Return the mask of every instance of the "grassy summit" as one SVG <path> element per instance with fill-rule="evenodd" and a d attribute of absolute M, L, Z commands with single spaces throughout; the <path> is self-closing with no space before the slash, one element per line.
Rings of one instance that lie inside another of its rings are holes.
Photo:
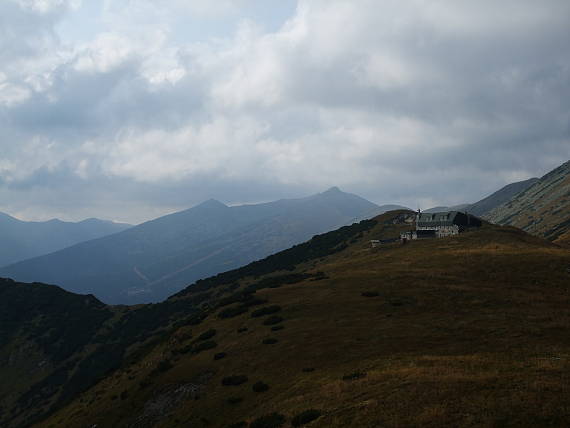
<path fill-rule="evenodd" d="M 102 380 L 62 405 L 37 426 L 155 426 L 159 427 L 294 426 L 329 427 L 428 426 L 562 426 L 568 419 L 570 404 L 569 394 L 570 316 L 568 312 L 570 277 L 570 251 L 512 228 L 486 225 L 479 230 L 451 238 L 382 246 L 371 250 L 368 240 L 393 237 L 406 227 L 391 224 L 394 212 L 350 228 L 327 234 L 255 264 L 202 281 L 164 303 L 130 309 L 118 325 L 131 329 L 128 336 L 110 333 L 98 340 L 106 344 L 123 343 L 125 350 L 115 370 L 101 376 Z M 145 331 L 136 331 L 145 323 Z"/>

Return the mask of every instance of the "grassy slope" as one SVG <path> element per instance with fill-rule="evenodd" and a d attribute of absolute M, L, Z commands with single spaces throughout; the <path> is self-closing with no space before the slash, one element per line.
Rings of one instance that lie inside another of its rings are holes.
<path fill-rule="evenodd" d="M 183 326 L 142 358 L 118 370 L 39 426 L 130 426 L 226 426 L 239 421 L 248 421 L 275 411 L 290 417 L 308 408 L 323 409 L 323 414 L 310 427 L 445 426 L 563 426 L 570 415 L 568 388 L 570 381 L 570 316 L 568 312 L 570 277 L 570 251 L 512 229 L 490 226 L 458 237 L 413 243 L 405 246 L 393 244 L 372 251 L 367 240 L 397 234 L 397 227 L 384 228 L 382 215 L 379 224 L 342 252 L 296 267 L 296 271 L 324 271 L 329 278 L 256 291 L 256 295 L 282 307 L 284 329 L 272 332 L 263 322 L 267 317 L 254 318 L 247 313 L 225 320 L 212 314 L 198 326 Z M 208 329 L 216 329 L 216 348 L 196 354 L 178 352 Z M 221 379 L 234 374 L 249 376 L 247 382 L 238 386 L 222 386 Z M 267 392 L 252 392 L 252 384 L 260 380 L 270 385 Z M 361 371 L 367 375 L 356 380 L 343 380 L 344 376 Z M 158 363 L 167 360 L 173 367 L 159 372 Z M 264 346 L 262 339 L 276 337 L 279 342 Z M 243 397 L 240 404 L 228 404 L 229 397 Z M 364 291 L 377 291 L 378 297 L 362 297 Z M 227 357 L 214 361 L 214 353 L 227 352 Z M 242 288 L 254 279 L 240 279 Z"/>

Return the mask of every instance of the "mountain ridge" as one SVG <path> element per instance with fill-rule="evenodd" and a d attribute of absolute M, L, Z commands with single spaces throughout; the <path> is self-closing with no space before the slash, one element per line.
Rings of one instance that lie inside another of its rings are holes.
<path fill-rule="evenodd" d="M 230 206 L 211 199 L 188 209 L 157 218 L 112 236 L 82 243 L 54 253 L 17 263 L 0 269 L 1 275 L 26 282 L 38 281 L 58 284 L 68 290 L 81 293 L 93 293 L 104 301 L 114 303 L 140 303 L 162 300 L 187 284 L 227 269 L 235 268 L 301 242 L 316 234 L 334 229 L 363 216 L 378 214 L 378 206 L 360 197 L 333 187 L 324 192 L 302 198 L 280 200 L 263 204 Z"/>
<path fill-rule="evenodd" d="M 93 218 L 86 219 L 78 222 L 69 222 L 56 219 L 40 222 L 35 221 L 31 222 L 20 220 L 8 214 L 0 212 L 0 236 L 2 240 L 2 248 L 0 248 L 0 267 L 63 249 L 81 242 L 117 233 L 132 227 L 132 225 Z"/>

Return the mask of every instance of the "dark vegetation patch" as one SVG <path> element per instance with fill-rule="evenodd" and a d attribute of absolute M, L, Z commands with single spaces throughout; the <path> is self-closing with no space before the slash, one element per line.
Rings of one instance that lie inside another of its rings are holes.
<path fill-rule="evenodd" d="M 317 419 L 321 416 L 322 412 L 316 409 L 308 409 L 298 414 L 292 418 L 291 423 L 293 427 L 299 427 L 307 424 Z"/>
<path fill-rule="evenodd" d="M 217 331 L 215 329 L 211 329 L 207 331 L 198 336 L 197 340 L 200 341 L 204 341 L 210 339 L 216 335 Z"/>
<path fill-rule="evenodd" d="M 243 402 L 243 397 L 231 396 L 233 397 L 230 397 L 226 400 L 228 404 L 233 405 L 239 404 L 239 403 Z"/>
<path fill-rule="evenodd" d="M 317 281 L 327 279 L 329 279 L 329 275 L 328 277 L 324 272 L 320 271 L 319 271 L 314 274 L 313 278 L 310 279 L 310 281 Z"/>
<path fill-rule="evenodd" d="M 219 352 L 221 353 L 216 353 L 213 358 L 215 360 L 219 360 L 224 358 L 228 355 L 224 352 Z"/>
<path fill-rule="evenodd" d="M 277 413 L 273 413 L 260 417 L 251 422 L 250 428 L 278 428 L 285 424 L 286 420 L 285 416 L 281 414 Z"/>
<path fill-rule="evenodd" d="M 378 297 L 379 295 L 379 293 L 375 291 L 366 291 L 361 293 L 361 296 L 366 297 Z"/>
<path fill-rule="evenodd" d="M 315 370 L 315 368 L 313 367 L 306 367 L 308 368 L 303 368 L 302 371 L 305 372 L 314 372 Z"/>
<path fill-rule="evenodd" d="M 236 306 L 234 307 L 229 307 L 225 309 L 224 309 L 218 313 L 218 317 L 223 319 L 236 317 L 248 311 L 248 307 L 246 306 Z"/>
<path fill-rule="evenodd" d="M 251 313 L 251 317 L 259 317 L 276 313 L 277 312 L 281 311 L 281 306 L 277 305 L 273 305 L 271 306 L 264 307 L 256 310 Z"/>
<path fill-rule="evenodd" d="M 278 326 L 273 326 L 271 327 L 271 331 L 278 331 L 284 329 L 284 326 L 282 325 L 276 325 Z"/>
<path fill-rule="evenodd" d="M 0 279 L 0 343 L 8 343 L 11 337 L 20 333 L 24 333 L 37 344 L 46 355 L 56 364 L 65 360 L 75 353 L 81 351 L 92 339 L 95 334 L 104 322 L 111 318 L 113 314 L 107 306 L 91 295 L 85 296 L 74 294 L 55 286 L 36 283 L 30 284 L 23 284 L 7 279 Z M 36 321 L 41 317 L 41 323 Z"/>
<path fill-rule="evenodd" d="M 268 345 L 269 344 L 274 344 L 278 342 L 278 339 L 274 338 L 267 338 L 262 341 L 262 344 Z"/>
<path fill-rule="evenodd" d="M 284 319 L 282 317 L 278 316 L 271 316 L 264 320 L 263 324 L 266 325 L 272 325 L 281 323 Z"/>
<path fill-rule="evenodd" d="M 269 385 L 261 381 L 258 381 L 252 385 L 252 389 L 253 391 L 258 393 L 267 391 L 269 389 Z"/>
<path fill-rule="evenodd" d="M 186 353 L 196 354 L 217 347 L 217 342 L 213 341 L 204 341 L 189 345 L 174 352 L 175 353 L 188 354 Z"/>
<path fill-rule="evenodd" d="M 167 359 L 160 361 L 156 367 L 156 368 L 150 373 L 154 375 L 165 372 L 169 370 L 173 367 L 172 363 Z"/>
<path fill-rule="evenodd" d="M 192 347 L 191 352 L 191 353 L 196 354 L 206 350 L 212 349 L 216 347 L 217 347 L 217 343 L 214 341 L 205 341 L 196 344 Z"/>
<path fill-rule="evenodd" d="M 354 372 L 343 376 L 342 379 L 346 381 L 352 381 L 361 379 L 366 377 L 366 372 L 360 371 L 356 371 Z"/>
<path fill-rule="evenodd" d="M 238 328 L 237 331 L 238 333 L 242 333 L 248 331 L 248 328 L 246 327 L 240 327 L 242 328 Z"/>
<path fill-rule="evenodd" d="M 244 421 L 239 421 L 241 422 L 234 423 L 228 426 L 228 428 L 245 428 L 247 427 L 247 423 Z"/>
<path fill-rule="evenodd" d="M 254 296 L 250 293 L 242 291 L 233 294 L 229 296 L 222 298 L 217 302 L 219 307 L 229 306 L 230 304 L 239 303 L 239 304 L 247 307 L 254 306 L 262 304 L 267 303 L 266 299 L 259 298 Z"/>
<path fill-rule="evenodd" d="M 222 380 L 222 385 L 225 386 L 237 386 L 242 384 L 248 381 L 248 377 L 245 375 L 233 375 L 225 377 Z"/>

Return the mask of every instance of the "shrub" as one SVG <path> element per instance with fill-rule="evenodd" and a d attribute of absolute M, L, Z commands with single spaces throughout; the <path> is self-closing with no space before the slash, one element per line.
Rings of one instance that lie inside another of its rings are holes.
<path fill-rule="evenodd" d="M 322 413 L 320 410 L 313 409 L 309 409 L 304 411 L 293 417 L 291 422 L 294 427 L 299 427 L 303 425 L 307 424 L 320 417 Z"/>
<path fill-rule="evenodd" d="M 280 323 L 283 321 L 283 318 L 275 315 L 275 316 L 268 317 L 263 323 L 265 325 L 272 325 Z"/>
<path fill-rule="evenodd" d="M 278 342 L 278 339 L 274 338 L 267 338 L 262 341 L 262 344 L 274 344 Z"/>
<path fill-rule="evenodd" d="M 268 390 L 269 389 L 269 385 L 261 381 L 259 381 L 252 385 L 252 390 L 255 392 L 264 392 Z"/>
<path fill-rule="evenodd" d="M 224 352 L 219 352 L 221 353 L 216 353 L 213 358 L 215 360 L 219 360 L 226 357 L 227 354 Z"/>
<path fill-rule="evenodd" d="M 248 328 L 246 327 L 242 327 L 238 329 L 237 332 L 240 333 L 248 331 Z"/>
<path fill-rule="evenodd" d="M 151 374 L 154 375 L 170 370 L 173 366 L 171 362 L 168 360 L 161 360 L 157 365 L 152 371 Z"/>
<path fill-rule="evenodd" d="M 315 371 L 315 368 L 311 367 L 307 367 L 309 368 L 303 368 L 302 371 L 305 372 L 311 372 Z"/>
<path fill-rule="evenodd" d="M 230 307 L 223 310 L 218 313 L 218 317 L 223 319 L 227 318 L 231 318 L 242 314 L 248 311 L 248 308 L 245 306 L 238 306 L 234 307 Z"/>
<path fill-rule="evenodd" d="M 284 329 L 284 326 L 282 325 L 279 325 L 271 327 L 271 331 L 278 331 Z"/>
<path fill-rule="evenodd" d="M 253 297 L 243 302 L 243 305 L 246 306 L 250 307 L 251 306 L 256 306 L 260 305 L 265 304 L 268 302 L 267 299 L 257 298 L 258 297 Z"/>
<path fill-rule="evenodd" d="M 273 306 L 269 306 L 258 309 L 252 312 L 251 315 L 253 317 L 261 317 L 261 316 L 273 314 L 280 311 L 281 307 L 277 305 L 271 305 Z"/>
<path fill-rule="evenodd" d="M 317 281 L 325 279 L 329 279 L 329 278 L 324 272 L 320 271 L 317 271 L 314 276 L 310 281 Z"/>
<path fill-rule="evenodd" d="M 227 399 L 227 403 L 231 405 L 235 405 L 240 403 L 244 400 L 243 399 L 242 397 L 237 397 L 233 396 L 235 397 L 230 397 Z"/>
<path fill-rule="evenodd" d="M 282 426 L 286 422 L 286 418 L 282 415 L 277 413 L 273 413 L 257 418 L 250 424 L 250 428 L 277 428 Z"/>
<path fill-rule="evenodd" d="M 234 423 L 228 426 L 228 428 L 245 428 L 247 427 L 247 423 L 243 421 L 239 421 L 241 422 Z"/>
<path fill-rule="evenodd" d="M 240 385 L 248 381 L 248 377 L 245 375 L 230 375 L 232 376 L 224 377 L 222 380 L 222 385 L 227 386 L 235 386 Z"/>
<path fill-rule="evenodd" d="M 218 345 L 215 341 L 204 341 L 206 342 L 201 342 L 191 347 L 191 352 L 195 354 L 200 353 L 200 352 L 214 348 Z"/>
<path fill-rule="evenodd" d="M 343 376 L 342 380 L 348 381 L 357 380 L 366 377 L 366 373 L 365 372 L 357 371 L 350 374 Z"/>
<path fill-rule="evenodd" d="M 379 296 L 379 293 L 375 291 L 366 291 L 361 293 L 361 296 L 366 297 L 375 297 Z"/>
<path fill-rule="evenodd" d="M 215 329 L 211 329 L 207 331 L 198 336 L 197 341 L 202 341 L 210 339 L 216 335 L 217 331 Z"/>

